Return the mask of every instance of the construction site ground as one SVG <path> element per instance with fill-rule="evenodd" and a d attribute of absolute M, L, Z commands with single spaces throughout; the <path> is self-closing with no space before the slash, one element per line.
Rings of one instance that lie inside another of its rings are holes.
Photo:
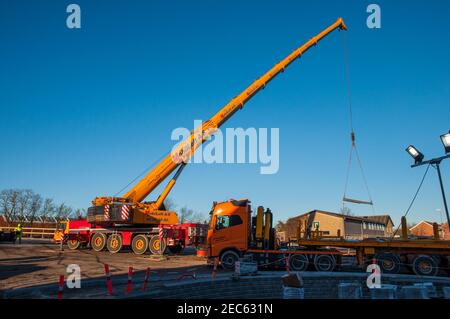
<path fill-rule="evenodd" d="M 69 250 L 66 246 L 62 252 L 59 245 L 46 240 L 39 240 L 23 239 L 22 244 L 0 243 L 0 291 L 44 285 L 58 282 L 59 275 L 67 275 L 66 269 L 69 264 L 76 264 L 80 266 L 82 280 L 105 278 L 104 264 L 108 264 L 112 276 L 127 274 L 130 266 L 132 267 L 136 276 L 143 275 L 149 266 L 151 270 L 151 277 L 171 278 L 194 274 L 210 273 L 211 269 L 206 264 L 205 258 L 197 257 L 193 248 L 186 248 L 184 252 L 178 256 L 170 255 L 164 258 L 151 255 L 136 255 L 132 252 L 126 250 L 116 254 L 111 254 L 107 251 L 97 252 L 90 249 Z"/>
<path fill-rule="evenodd" d="M 44 291 L 46 286 L 53 286 L 58 283 L 59 275 L 67 276 L 66 269 L 68 265 L 73 264 L 79 265 L 81 272 L 81 279 L 82 285 L 85 289 L 77 289 L 65 290 L 65 297 L 85 297 L 106 296 L 104 263 L 109 265 L 115 289 L 122 294 L 126 288 L 128 268 L 133 266 L 133 290 L 142 287 L 146 270 L 150 266 L 150 285 L 154 288 L 161 284 L 196 279 L 210 279 L 212 275 L 212 267 L 208 265 L 204 257 L 197 257 L 194 248 L 187 248 L 179 255 L 169 255 L 165 257 L 150 255 L 136 255 L 128 249 L 116 254 L 111 254 L 107 251 L 97 252 L 90 249 L 69 250 L 66 246 L 62 252 L 60 246 L 48 240 L 24 239 L 21 244 L 0 243 L 0 297 L 7 298 L 11 297 L 38 298 L 55 297 L 42 295 L 40 291 Z M 347 272 L 362 272 L 355 265 L 352 257 L 346 257 L 341 271 Z M 217 277 L 230 276 L 231 272 L 218 268 Z M 51 288 L 51 294 L 54 295 L 55 289 Z"/>

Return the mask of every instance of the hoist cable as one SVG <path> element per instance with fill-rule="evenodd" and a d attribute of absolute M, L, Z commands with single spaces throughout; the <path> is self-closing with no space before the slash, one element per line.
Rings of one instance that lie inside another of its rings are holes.
<path fill-rule="evenodd" d="M 140 173 L 126 185 L 123 188 L 113 195 L 113 197 L 117 197 L 116 196 L 127 188 L 139 178 L 147 172 L 155 165 L 170 153 L 171 152 L 167 152 L 167 153 L 163 155 L 148 166 Z"/>
<path fill-rule="evenodd" d="M 429 164 L 426 169 L 418 188 L 415 193 L 415 194 L 412 199 L 408 208 L 403 216 L 406 217 L 410 211 L 410 210 L 412 207 L 421 188 L 429 170 L 429 167 L 432 165 L 430 164 Z M 401 222 L 394 233 L 393 232 L 392 238 L 395 236 L 401 226 Z"/>
<path fill-rule="evenodd" d="M 361 161 L 357 148 L 355 140 L 355 135 L 353 123 L 353 117 L 352 102 L 350 81 L 349 62 L 348 44 L 347 35 L 344 33 L 341 39 L 342 48 L 343 52 L 343 57 L 345 69 L 347 95 L 349 106 L 349 120 L 351 132 L 351 140 L 352 144 L 350 152 L 347 170 L 345 184 L 343 200 L 343 205 L 347 198 L 346 197 L 350 175 L 351 166 L 352 162 L 353 151 L 355 152 L 356 156 L 363 180 L 370 202 L 355 200 L 351 202 L 363 204 L 368 204 L 372 206 L 372 210 L 374 211 L 374 207 L 370 191 L 368 185 L 367 181 Z"/>
<path fill-rule="evenodd" d="M 353 123 L 352 101 L 351 94 L 350 82 L 349 65 L 349 58 L 348 49 L 347 34 L 344 32 L 342 37 L 341 38 L 343 53 L 344 64 L 345 68 L 346 80 L 347 96 L 349 104 L 349 119 L 351 131 L 352 133 L 354 132 Z"/>

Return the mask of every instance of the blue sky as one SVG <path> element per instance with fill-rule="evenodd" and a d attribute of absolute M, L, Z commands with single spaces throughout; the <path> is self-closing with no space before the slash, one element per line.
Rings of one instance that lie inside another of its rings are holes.
<path fill-rule="evenodd" d="M 358 145 L 377 213 L 390 213 L 397 224 L 417 188 L 426 167 L 410 169 L 411 159 L 403 149 L 413 143 L 428 157 L 442 155 L 443 151 L 439 136 L 450 129 L 450 43 L 447 30 L 449 1 L 376 1 L 381 6 L 382 28 L 375 30 L 366 28 L 366 1 L 20 1 L 1 1 L 0 5 L 0 97 L 1 119 L 0 188 L 27 188 L 75 207 L 88 207 L 94 196 L 113 195 L 144 169 L 172 148 L 170 134 L 175 127 L 192 128 L 194 119 L 207 119 L 255 79 L 299 45 L 342 16 L 349 28 L 347 35 L 354 122 Z M 259 175 L 259 164 L 190 165 L 185 171 L 170 195 L 179 207 L 186 206 L 207 213 L 213 201 L 234 198 L 250 198 L 254 205 L 270 207 L 279 220 L 314 209 L 340 210 L 350 145 L 348 113 L 341 33 L 335 32 L 292 65 L 224 126 L 280 128 L 280 170 L 276 175 Z M 443 208 L 435 170 L 431 170 L 410 216 L 412 220 L 441 220 L 437 209 Z M 82 9 L 82 29 L 73 31 L 66 27 L 66 6 L 74 2 Z M 353 166 L 349 192 L 353 197 L 366 197 L 357 166 Z M 450 175 L 450 162 L 443 162 L 441 167 L 448 195 Z M 372 209 L 361 206 L 350 206 L 354 214 L 371 214 Z"/>

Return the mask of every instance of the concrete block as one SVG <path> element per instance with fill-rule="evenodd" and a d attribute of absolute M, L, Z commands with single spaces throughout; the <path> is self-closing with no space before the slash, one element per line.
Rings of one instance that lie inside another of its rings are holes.
<path fill-rule="evenodd" d="M 304 290 L 303 288 L 287 287 L 283 286 L 283 299 L 304 299 Z"/>
<path fill-rule="evenodd" d="M 436 287 L 432 284 L 434 283 L 428 282 L 424 282 L 426 283 L 415 283 L 414 286 L 421 287 L 425 287 L 427 290 L 429 299 L 430 298 L 437 298 L 437 292 Z"/>
<path fill-rule="evenodd" d="M 362 289 L 360 284 L 358 283 L 339 283 L 338 286 L 338 292 L 337 294 L 339 299 L 362 299 Z"/>
<path fill-rule="evenodd" d="M 400 295 L 401 299 L 429 299 L 428 291 L 427 287 L 423 286 L 403 286 L 400 291 Z"/>
<path fill-rule="evenodd" d="M 396 299 L 397 297 L 397 286 L 395 285 L 389 285 L 385 284 L 385 285 L 382 284 L 380 288 L 373 288 L 369 289 L 371 299 Z"/>
<path fill-rule="evenodd" d="M 443 293 L 444 299 L 450 299 L 450 286 L 446 287 L 443 287 Z"/>

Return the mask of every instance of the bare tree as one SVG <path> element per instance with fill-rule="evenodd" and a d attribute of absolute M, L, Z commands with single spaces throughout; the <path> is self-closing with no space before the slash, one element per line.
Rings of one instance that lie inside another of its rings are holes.
<path fill-rule="evenodd" d="M 196 223 L 207 223 L 207 219 L 203 213 L 199 212 L 194 212 L 191 218 L 190 219 L 191 222 Z"/>
<path fill-rule="evenodd" d="M 170 198 L 166 198 L 164 202 L 164 206 L 167 211 L 175 211 L 177 207 L 173 200 Z"/>
<path fill-rule="evenodd" d="M 275 227 L 276 231 L 280 232 L 284 230 L 286 226 L 286 225 L 283 221 L 279 220 L 279 222 L 278 220 Z"/>
<path fill-rule="evenodd" d="M 26 190 L 19 190 L 18 193 L 18 197 L 17 214 L 20 219 L 23 220 L 28 213 L 30 205 L 31 198 L 34 194 L 32 190 L 28 189 L 24 189 Z"/>
<path fill-rule="evenodd" d="M 43 202 L 43 204 L 39 214 L 41 216 L 44 218 L 54 215 L 56 208 L 53 202 L 53 199 L 49 198 L 45 198 Z"/>
<path fill-rule="evenodd" d="M 184 223 L 192 217 L 194 213 L 192 209 L 188 209 L 186 206 L 181 208 L 178 214 L 179 221 L 180 223 Z"/>
<path fill-rule="evenodd" d="M 57 205 L 55 205 L 52 199 L 48 198 L 43 199 L 41 195 L 36 193 L 29 189 L 5 189 L 0 192 L 0 214 L 3 214 L 7 223 L 9 224 L 13 221 L 21 220 L 22 221 L 27 221 L 32 223 L 40 216 L 44 217 L 44 218 L 52 216 L 59 218 L 68 218 L 75 211 L 64 203 Z M 77 210 L 77 216 L 87 215 L 85 210 Z"/>
<path fill-rule="evenodd" d="M 350 208 L 349 208 L 345 206 L 344 206 L 340 209 L 340 213 L 343 215 L 348 216 L 353 216 L 353 214 Z"/>
<path fill-rule="evenodd" d="M 72 214 L 73 210 L 72 208 L 66 205 L 64 204 L 66 203 L 61 203 L 60 205 L 56 207 L 55 216 L 55 217 L 59 219 L 63 219 L 67 218 Z"/>
<path fill-rule="evenodd" d="M 86 209 L 82 208 L 84 209 L 76 209 L 74 214 L 76 219 L 82 219 L 86 217 L 87 215 Z"/>
<path fill-rule="evenodd" d="M 0 208 L 8 224 L 15 218 L 17 212 L 19 193 L 19 191 L 15 189 L 6 189 L 8 190 L 3 190 L 0 194 Z"/>
<path fill-rule="evenodd" d="M 33 194 L 30 200 L 29 209 L 28 214 L 30 222 L 33 223 L 40 212 L 40 211 L 42 204 L 42 199 L 41 195 L 37 194 Z"/>

